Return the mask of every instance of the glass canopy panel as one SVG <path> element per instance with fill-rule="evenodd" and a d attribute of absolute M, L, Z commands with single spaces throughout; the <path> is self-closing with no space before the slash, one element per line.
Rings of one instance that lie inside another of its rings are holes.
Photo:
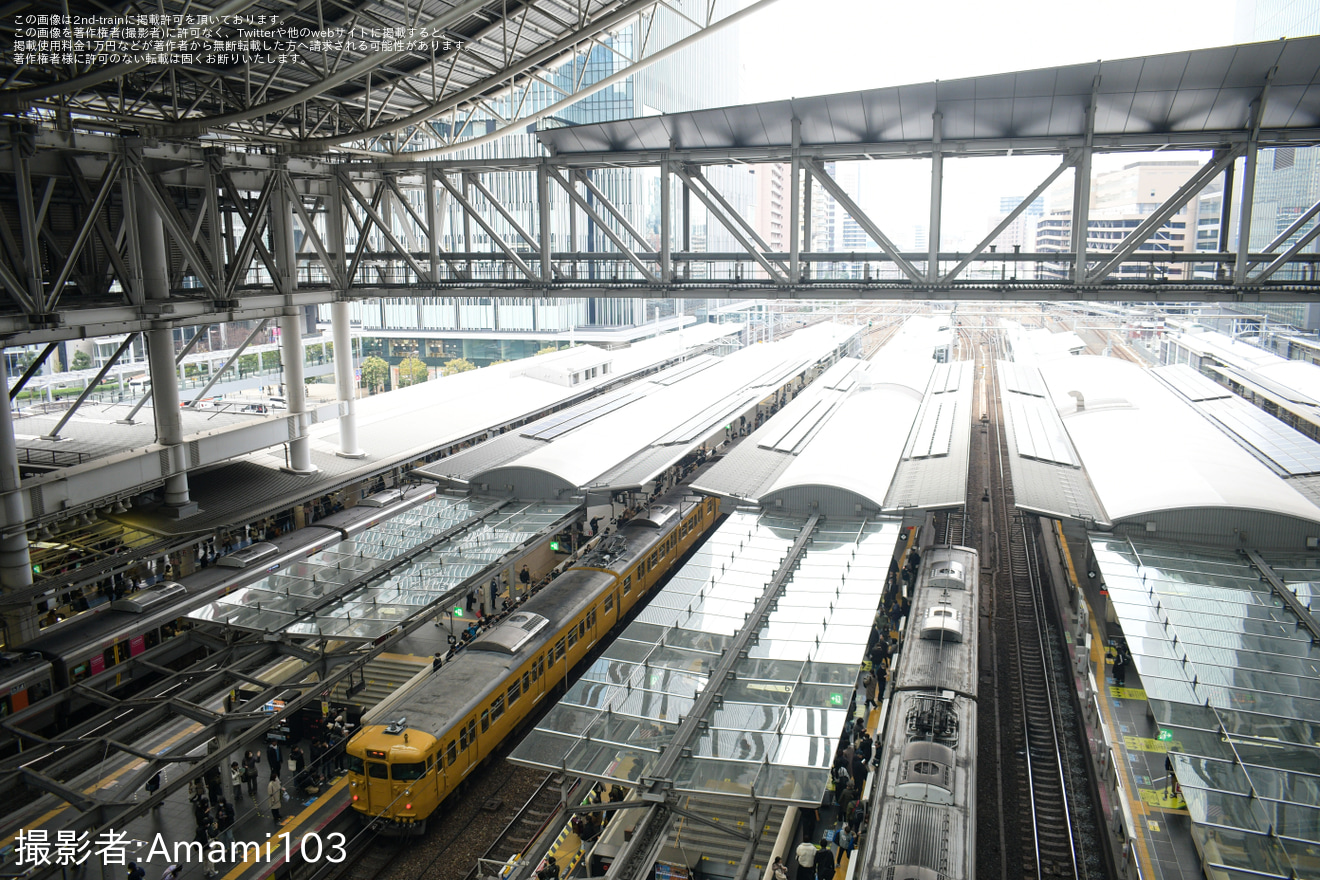
<path fill-rule="evenodd" d="M 1207 865 L 1221 866 L 1224 876 L 1288 876 L 1301 865 L 1315 864 L 1320 832 L 1320 751 L 1314 746 L 1320 733 L 1320 650 L 1248 556 L 1095 535 L 1090 542 L 1157 722 L 1170 733 L 1170 754 L 1190 812 L 1199 849 Z M 1320 580 L 1320 556 L 1265 555 L 1265 564 L 1290 587 L 1309 597 Z"/>
<path fill-rule="evenodd" d="M 673 784 L 680 791 L 739 795 L 773 786 L 780 800 L 819 804 L 857 680 L 858 672 L 899 531 L 897 522 L 832 522 L 828 532 L 818 528 L 783 584 L 776 605 L 734 666 L 672 771 Z M 579 736 L 572 748 L 556 748 L 568 773 L 634 781 L 649 770 L 708 687 L 711 674 L 746 623 L 798 537 L 806 520 L 735 511 L 604 653 L 540 724 L 546 734 Z M 541 742 L 530 738 L 514 750 L 514 759 L 541 766 L 550 762 L 530 753 Z"/>

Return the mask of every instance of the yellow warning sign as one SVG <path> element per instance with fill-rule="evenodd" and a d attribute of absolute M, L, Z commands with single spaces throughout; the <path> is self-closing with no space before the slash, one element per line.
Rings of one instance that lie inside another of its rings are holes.
<path fill-rule="evenodd" d="M 1147 820 L 1147 824 L 1148 828 L 1151 832 L 1158 833 L 1161 831 L 1159 822 L 1152 820 Z"/>
<path fill-rule="evenodd" d="M 1163 741 L 1146 737 L 1124 736 L 1124 745 L 1127 750 L 1159 753 L 1163 753 L 1172 748 L 1176 750 L 1181 750 L 1181 742 L 1173 740 Z"/>
<path fill-rule="evenodd" d="M 1146 693 L 1144 689 L 1134 688 L 1127 688 L 1112 686 L 1109 689 L 1112 696 L 1117 699 L 1137 700 L 1142 701 L 1146 700 Z"/>
<path fill-rule="evenodd" d="M 1164 811 L 1180 811 L 1186 809 L 1186 803 L 1182 796 L 1168 793 L 1166 789 L 1148 789 L 1142 788 L 1138 790 L 1141 801 L 1150 806 Z"/>

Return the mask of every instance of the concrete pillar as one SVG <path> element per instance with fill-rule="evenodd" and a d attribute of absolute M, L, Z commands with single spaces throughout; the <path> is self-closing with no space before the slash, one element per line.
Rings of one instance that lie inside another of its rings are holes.
<path fill-rule="evenodd" d="M 4 537 L 0 537 L 0 593 L 31 586 L 33 581 L 27 536 L 24 525 L 26 519 L 22 495 L 18 492 L 20 477 L 11 406 L 7 392 L 8 386 L 7 366 L 0 350 L 0 507 L 2 511 Z M 7 609 L 4 613 L 8 644 L 12 646 L 23 644 L 37 635 L 39 627 L 36 611 L 29 602 Z"/>
<path fill-rule="evenodd" d="M 356 420 L 356 386 L 350 334 L 350 311 L 348 302 L 333 302 L 332 307 L 332 325 L 336 386 L 342 412 L 339 422 L 340 449 L 338 455 L 348 458 L 362 458 L 367 454 L 358 447 Z"/>
<path fill-rule="evenodd" d="M 289 442 L 289 469 L 295 473 L 308 474 L 315 472 L 310 456 L 310 439 L 306 434 L 306 404 L 305 395 L 302 332 L 302 312 L 295 309 L 295 314 L 281 316 L 279 320 L 285 389 L 288 411 L 291 416 L 299 416 L 301 438 Z"/>
<path fill-rule="evenodd" d="M 163 321 L 161 326 L 146 331 L 147 349 L 152 388 L 152 406 L 158 444 L 176 446 L 183 442 L 179 404 L 179 393 L 172 328 Z M 143 190 L 148 184 L 140 180 L 138 186 L 136 219 L 138 230 L 138 248 L 145 296 L 149 300 L 168 300 L 170 295 L 163 223 L 153 206 L 151 199 Z M 187 474 L 183 472 L 167 477 L 164 490 L 166 505 L 176 509 L 190 504 Z"/>

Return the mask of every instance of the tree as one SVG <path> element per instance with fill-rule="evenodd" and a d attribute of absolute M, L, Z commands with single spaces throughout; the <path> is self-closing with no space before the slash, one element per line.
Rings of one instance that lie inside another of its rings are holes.
<path fill-rule="evenodd" d="M 496 365 L 510 362 L 510 359 L 502 359 L 496 360 L 491 362 L 488 366 L 492 366 Z"/>
<path fill-rule="evenodd" d="M 383 388 L 385 382 L 389 375 L 389 364 L 380 357 L 371 356 L 361 361 L 361 371 L 362 379 L 369 392 L 373 392 L 378 388 Z"/>
<path fill-rule="evenodd" d="M 471 362 L 462 358 L 457 358 L 448 361 L 442 366 L 441 373 L 442 376 L 449 376 L 476 369 L 475 365 Z"/>
<path fill-rule="evenodd" d="M 550 344 L 538 350 L 536 354 L 540 355 L 557 351 L 558 349 L 557 344 Z"/>
<path fill-rule="evenodd" d="M 427 381 L 429 377 L 427 365 L 415 356 L 409 356 L 398 365 L 400 388 Z"/>
<path fill-rule="evenodd" d="M 76 351 L 72 358 L 71 365 L 74 370 L 81 370 L 89 368 L 93 365 L 91 357 L 85 351 Z"/>

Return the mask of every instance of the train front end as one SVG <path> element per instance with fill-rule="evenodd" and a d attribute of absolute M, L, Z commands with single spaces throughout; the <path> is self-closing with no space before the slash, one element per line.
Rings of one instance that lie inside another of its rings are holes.
<path fill-rule="evenodd" d="M 347 745 L 349 791 L 353 807 L 367 823 L 379 824 L 396 833 L 420 835 L 424 832 L 427 818 L 438 805 L 439 793 L 436 783 L 435 761 L 440 746 L 435 737 L 408 725 L 405 718 L 385 725 L 370 725 L 363 728 Z"/>

